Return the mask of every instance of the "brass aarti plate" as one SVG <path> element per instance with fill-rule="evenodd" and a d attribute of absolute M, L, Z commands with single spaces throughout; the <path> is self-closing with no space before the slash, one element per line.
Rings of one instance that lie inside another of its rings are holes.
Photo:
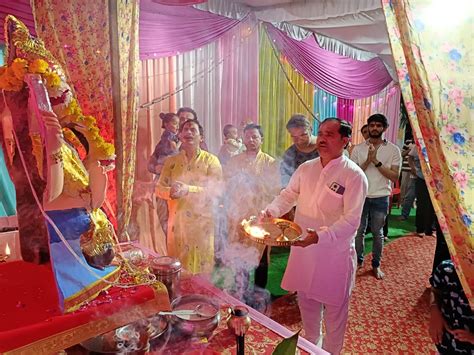
<path fill-rule="evenodd" d="M 258 243 L 270 246 L 292 246 L 302 235 L 302 230 L 300 226 L 293 222 L 282 218 L 267 218 L 259 219 L 253 216 L 248 219 L 244 219 L 241 223 L 241 229 L 243 236 Z"/>

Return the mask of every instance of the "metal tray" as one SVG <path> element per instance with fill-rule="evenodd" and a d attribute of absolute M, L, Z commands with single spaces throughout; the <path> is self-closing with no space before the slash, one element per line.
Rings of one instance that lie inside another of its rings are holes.
<path fill-rule="evenodd" d="M 157 315 L 144 319 L 135 322 L 81 342 L 80 345 L 89 351 L 95 353 L 109 354 L 126 353 L 138 353 L 147 349 L 149 345 L 149 341 L 156 339 L 166 331 L 168 327 L 168 323 L 167 318 Z M 133 334 L 134 341 L 127 340 L 131 334 Z M 133 341 L 134 346 L 128 347 L 126 345 L 130 346 Z"/>
<path fill-rule="evenodd" d="M 267 218 L 259 219 L 253 216 L 246 220 L 244 219 L 241 223 L 241 231 L 243 236 L 255 242 L 271 246 L 291 246 L 302 237 L 302 228 L 297 224 L 288 220 L 280 218 Z"/>

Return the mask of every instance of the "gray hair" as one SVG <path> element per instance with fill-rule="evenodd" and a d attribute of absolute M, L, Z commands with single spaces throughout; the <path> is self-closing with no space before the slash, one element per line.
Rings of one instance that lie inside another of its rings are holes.
<path fill-rule="evenodd" d="M 286 125 L 286 129 L 295 128 L 303 128 L 307 129 L 311 127 L 311 124 L 308 119 L 304 115 L 300 114 L 294 114 L 289 120 Z"/>

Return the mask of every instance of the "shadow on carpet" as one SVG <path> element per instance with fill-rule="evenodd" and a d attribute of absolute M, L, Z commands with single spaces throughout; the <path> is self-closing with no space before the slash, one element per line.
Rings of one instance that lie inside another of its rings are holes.
<path fill-rule="evenodd" d="M 357 274 L 356 285 L 351 298 L 348 326 L 346 332 L 343 353 L 359 354 L 374 353 L 401 353 L 434 354 L 435 348 L 428 335 L 429 309 L 429 283 L 428 279 L 431 271 L 435 245 L 435 238 L 430 237 L 420 238 L 413 236 L 407 236 L 395 240 L 385 247 L 382 268 L 386 275 L 383 281 L 378 280 L 372 275 L 370 263 L 371 259 L 370 254 L 365 261 L 365 265 Z M 297 304 L 296 295 L 287 294 L 277 299 L 272 303 L 269 316 L 279 323 L 294 331 L 302 328 L 301 320 Z"/>

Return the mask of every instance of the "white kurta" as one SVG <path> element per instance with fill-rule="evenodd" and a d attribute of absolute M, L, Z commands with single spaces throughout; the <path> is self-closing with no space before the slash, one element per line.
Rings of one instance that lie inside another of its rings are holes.
<path fill-rule="evenodd" d="M 296 204 L 295 222 L 302 227 L 305 232 L 307 227 L 316 230 L 319 237 L 318 243 L 305 248 L 292 246 L 288 262 L 281 286 L 286 290 L 304 292 L 309 297 L 323 303 L 338 306 L 342 305 L 350 294 L 353 287 L 356 263 L 356 256 L 354 242 L 368 188 L 367 178 L 359 166 L 346 157 L 342 156 L 331 161 L 323 168 L 319 158 L 305 162 L 294 173 L 288 185 L 274 200 L 267 208 L 274 216 L 279 216 L 285 213 Z"/>

